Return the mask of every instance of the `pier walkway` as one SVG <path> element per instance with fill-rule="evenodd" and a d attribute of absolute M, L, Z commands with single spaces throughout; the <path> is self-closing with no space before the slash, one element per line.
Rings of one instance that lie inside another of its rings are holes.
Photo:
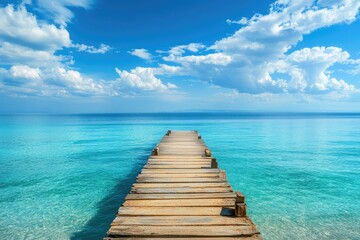
<path fill-rule="evenodd" d="M 219 169 L 216 160 L 196 131 L 168 131 L 161 141 L 154 149 L 147 163 L 142 170 L 132 188 L 118 212 L 108 231 L 106 240 L 121 239 L 210 239 L 218 240 L 223 239 L 262 239 L 260 234 L 255 225 L 246 214 L 246 207 L 244 196 L 238 191 L 233 191 L 226 178 L 225 171 Z"/>

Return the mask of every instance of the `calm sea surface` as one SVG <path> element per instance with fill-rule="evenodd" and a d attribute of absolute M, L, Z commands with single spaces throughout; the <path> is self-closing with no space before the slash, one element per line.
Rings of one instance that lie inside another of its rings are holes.
<path fill-rule="evenodd" d="M 211 114 L 83 115 L 30 115 L 0 116 L 0 239 L 101 239 L 105 234 L 119 207 L 154 146 L 168 129 L 197 129 L 218 160 L 220 167 L 226 170 L 228 178 L 234 189 L 242 191 L 247 197 L 248 212 L 266 239 L 360 239 L 360 115 L 352 114 L 334 115 L 290 114 Z"/>

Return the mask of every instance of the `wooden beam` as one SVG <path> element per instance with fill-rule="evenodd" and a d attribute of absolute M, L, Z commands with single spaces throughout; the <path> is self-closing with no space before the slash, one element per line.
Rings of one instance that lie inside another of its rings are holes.
<path fill-rule="evenodd" d="M 218 164 L 216 158 L 212 158 L 211 161 L 211 168 L 218 168 Z"/>
<path fill-rule="evenodd" d="M 220 170 L 219 175 L 221 180 L 226 181 L 227 179 L 225 170 Z"/>
<path fill-rule="evenodd" d="M 210 150 L 209 149 L 205 149 L 205 157 L 211 157 L 212 155 Z"/>

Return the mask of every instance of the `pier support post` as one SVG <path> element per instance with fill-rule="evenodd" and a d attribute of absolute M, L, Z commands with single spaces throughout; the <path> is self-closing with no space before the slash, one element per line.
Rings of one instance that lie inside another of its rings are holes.
<path fill-rule="evenodd" d="M 159 147 L 155 147 L 153 150 L 151 155 L 154 156 L 158 156 L 159 154 Z"/>
<path fill-rule="evenodd" d="M 220 170 L 219 174 L 220 178 L 220 179 L 225 181 L 227 179 L 225 170 Z"/>
<path fill-rule="evenodd" d="M 166 134 L 166 136 L 169 136 L 171 134 L 171 130 L 168 130 Z"/>
<path fill-rule="evenodd" d="M 209 149 L 205 149 L 205 157 L 211 157 L 211 155 L 212 155 L 210 150 Z"/>
<path fill-rule="evenodd" d="M 198 135 L 198 139 L 202 139 L 201 135 Z"/>
<path fill-rule="evenodd" d="M 235 206 L 235 216 L 238 217 L 245 217 L 246 215 L 246 208 L 245 197 L 240 191 L 236 191 Z"/>
<path fill-rule="evenodd" d="M 211 168 L 218 168 L 218 164 L 216 158 L 212 158 L 211 161 Z"/>

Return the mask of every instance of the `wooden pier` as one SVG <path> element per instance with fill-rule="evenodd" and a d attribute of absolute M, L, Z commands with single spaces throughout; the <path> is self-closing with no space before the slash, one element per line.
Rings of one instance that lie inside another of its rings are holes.
<path fill-rule="evenodd" d="M 262 239 L 260 234 L 255 225 L 246 214 L 246 207 L 244 196 L 238 191 L 234 192 L 230 185 L 227 181 L 225 171 L 219 169 L 216 159 L 212 157 L 211 152 L 204 143 L 197 131 L 168 131 L 161 141 L 154 149 L 147 163 L 142 170 L 132 188 L 118 212 L 107 233 L 106 240 L 121 239 L 212 239 L 248 239 Z"/>

